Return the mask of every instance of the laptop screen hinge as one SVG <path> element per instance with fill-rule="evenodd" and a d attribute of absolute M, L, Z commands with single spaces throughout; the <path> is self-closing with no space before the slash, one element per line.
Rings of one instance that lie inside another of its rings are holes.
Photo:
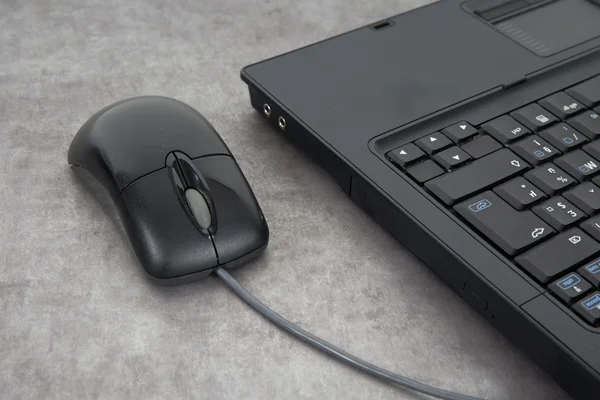
<path fill-rule="evenodd" d="M 527 80 L 527 78 L 526 77 L 522 77 L 520 78 L 515 80 L 508 83 L 502 85 L 503 89 L 506 90 L 521 84 L 526 82 Z"/>

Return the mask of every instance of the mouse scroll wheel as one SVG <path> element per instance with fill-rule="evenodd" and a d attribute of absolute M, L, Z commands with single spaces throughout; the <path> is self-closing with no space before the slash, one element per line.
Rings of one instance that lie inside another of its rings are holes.
<path fill-rule="evenodd" d="M 207 202 L 203 195 L 197 190 L 192 188 L 185 189 L 185 198 L 188 205 L 196 221 L 200 227 L 204 229 L 208 229 L 211 225 L 212 219 L 209 207 Z"/>

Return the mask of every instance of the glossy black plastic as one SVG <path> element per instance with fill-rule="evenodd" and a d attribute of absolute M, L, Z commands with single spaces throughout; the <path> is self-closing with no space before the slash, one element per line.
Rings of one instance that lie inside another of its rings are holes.
<path fill-rule="evenodd" d="M 203 235 L 184 209 L 170 179 L 168 169 L 164 168 L 140 179 L 126 188 L 116 202 L 119 213 L 133 247 L 140 262 L 148 274 L 157 279 L 168 279 L 185 276 L 212 269 L 218 265 L 218 259 L 210 235 Z"/>
<path fill-rule="evenodd" d="M 114 201 L 133 247 L 146 272 L 161 281 L 180 282 L 206 276 L 217 266 L 228 268 L 237 266 L 260 254 L 268 242 L 268 227 L 258 203 L 242 172 L 216 131 L 196 110 L 176 100 L 160 97 L 140 97 L 121 101 L 103 109 L 86 122 L 74 138 L 70 148 L 68 158 L 71 165 L 86 170 L 102 184 Z M 207 202 L 212 224 L 206 229 L 201 228 L 191 213 L 184 194 L 189 187 L 198 190 Z"/>
<path fill-rule="evenodd" d="M 115 199 L 123 189 L 137 179 L 149 173 L 165 167 L 165 160 L 170 151 L 181 150 L 191 158 L 214 154 L 230 154 L 229 150 L 211 124 L 199 113 L 188 105 L 170 98 L 154 96 L 145 96 L 120 101 L 104 108 L 95 114 L 80 128 L 69 149 L 68 160 L 69 164 L 84 168 L 95 176 Z"/>
<path fill-rule="evenodd" d="M 268 232 L 267 225 L 257 202 L 243 175 L 239 173 L 239 168 L 233 157 L 223 156 L 210 156 L 193 160 L 195 165 L 205 178 L 215 205 L 216 213 L 213 217 L 218 222 L 213 234 L 214 243 L 221 266 L 236 262 L 239 257 L 265 245 L 268 239 Z"/>
<path fill-rule="evenodd" d="M 189 219 L 196 220 L 192 212 L 187 203 L 185 196 L 186 189 L 191 188 L 196 189 L 203 196 L 207 203 L 211 214 L 211 225 L 206 229 L 196 223 L 197 228 L 205 235 L 213 234 L 217 225 L 215 205 L 207 183 L 202 175 L 195 165 L 193 161 L 182 152 L 176 151 L 168 155 L 166 165 L 171 171 L 172 182 L 179 196 L 182 205 L 188 213 Z"/>

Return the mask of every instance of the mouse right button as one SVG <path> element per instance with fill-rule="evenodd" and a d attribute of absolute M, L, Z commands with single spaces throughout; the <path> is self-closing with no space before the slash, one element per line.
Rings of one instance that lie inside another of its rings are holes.
<path fill-rule="evenodd" d="M 153 277 L 162 280 L 167 280 L 186 276 L 201 275 L 203 271 L 208 271 L 217 266 L 218 262 L 211 237 L 200 233 L 181 203 L 181 199 L 172 186 L 169 169 L 164 168 L 140 179 L 126 188 L 117 201 L 118 210 L 132 245 L 144 269 Z"/>

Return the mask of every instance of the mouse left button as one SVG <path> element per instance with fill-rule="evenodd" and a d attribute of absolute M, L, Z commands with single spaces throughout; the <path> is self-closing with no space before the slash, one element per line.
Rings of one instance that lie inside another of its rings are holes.
<path fill-rule="evenodd" d="M 182 206 L 180 196 L 174 191 L 168 169 L 162 169 L 146 176 L 133 183 L 123 190 L 117 202 L 118 210 L 132 245 L 144 269 L 153 277 L 163 280 L 201 274 L 217 266 L 218 261 L 211 236 L 200 233 Z"/>

